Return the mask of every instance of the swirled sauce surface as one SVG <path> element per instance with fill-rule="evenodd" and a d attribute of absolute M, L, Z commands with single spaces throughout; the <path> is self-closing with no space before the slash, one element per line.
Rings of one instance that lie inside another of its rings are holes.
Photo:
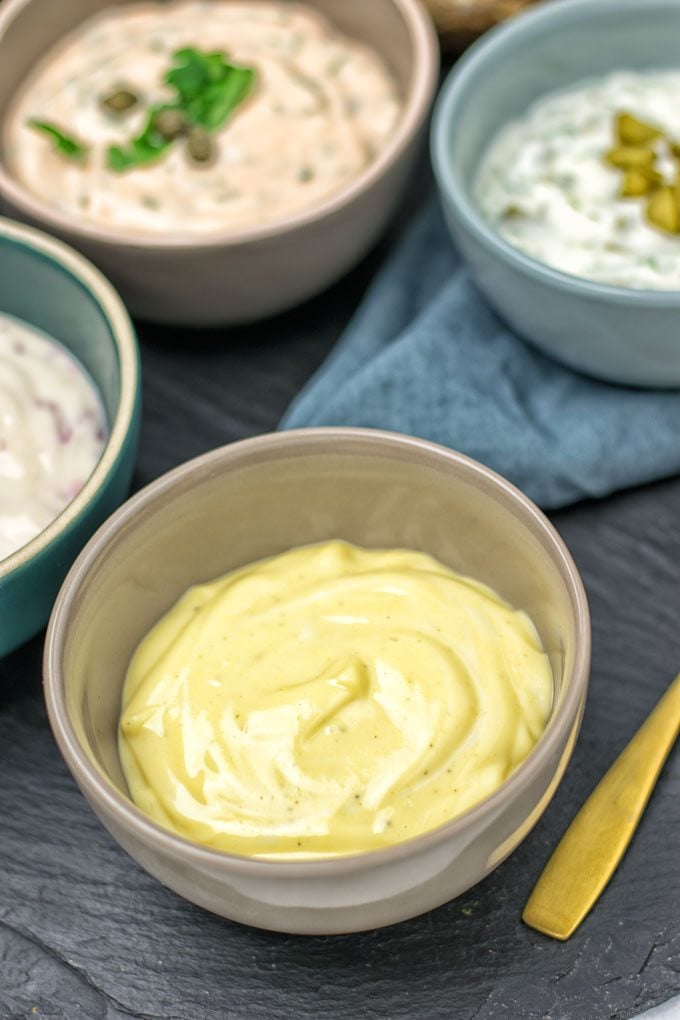
<path fill-rule="evenodd" d="M 132 660 L 125 683 L 120 731 L 120 753 L 132 798 L 152 819 L 192 840 L 226 851 L 255 856 L 304 857 L 358 852 L 397 843 L 442 824 L 494 791 L 533 748 L 546 724 L 552 701 L 552 673 L 531 621 L 483 585 L 456 574 L 423 552 L 366 550 L 337 541 L 300 548 L 244 568 L 217 581 L 191 589 L 145 638 Z"/>
<path fill-rule="evenodd" d="M 89 477 L 100 458 L 105 443 L 106 423 L 98 393 L 82 367 L 61 345 L 24 322 L 0 313 L 0 560 L 4 559 L 35 537 L 57 517 L 76 496 Z"/>
<path fill-rule="evenodd" d="M 49 55 L 26 84 L 6 123 L 5 137 L 8 165 L 15 176 L 32 192 L 62 212 L 96 224 L 144 233 L 187 232 L 202 233 L 259 225 L 318 204 L 359 176 L 388 142 L 403 107 L 392 74 L 378 53 L 356 40 L 343 36 L 315 9 L 285 0 L 176 0 L 172 2 L 117 5 L 87 20 Z M 160 158 L 118 173 L 107 166 L 107 146 L 125 144 L 143 128 L 150 105 L 172 101 L 173 93 L 163 81 L 175 53 L 187 47 L 224 54 L 232 63 L 253 68 L 256 77 L 252 92 L 214 136 L 214 158 L 202 167 L 192 163 L 179 142 Z M 30 128 L 32 119 L 55 124 L 89 148 L 84 160 L 71 159 L 56 151 L 49 137 Z M 139 100 L 125 115 L 113 115 L 101 102 L 118 89 L 126 89 Z"/>

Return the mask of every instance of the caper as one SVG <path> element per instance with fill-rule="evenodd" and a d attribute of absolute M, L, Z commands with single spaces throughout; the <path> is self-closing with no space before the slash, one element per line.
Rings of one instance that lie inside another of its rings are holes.
<path fill-rule="evenodd" d="M 657 128 L 627 113 L 623 112 L 616 116 L 615 127 L 617 139 L 623 146 L 636 146 L 643 145 L 661 136 L 662 132 Z"/>
<path fill-rule="evenodd" d="M 658 189 L 650 198 L 646 208 L 646 216 L 649 223 L 671 234 L 680 234 L 680 205 L 672 187 L 664 187 Z"/>
<path fill-rule="evenodd" d="M 656 156 L 652 149 L 632 146 L 622 146 L 609 150 L 604 157 L 609 164 L 619 169 L 627 170 L 653 166 Z"/>
<path fill-rule="evenodd" d="M 107 112 L 119 115 L 124 114 L 136 106 L 139 100 L 137 96 L 132 92 L 126 89 L 120 89 L 101 99 L 101 105 Z"/>
<path fill-rule="evenodd" d="M 169 108 L 165 108 L 157 112 L 153 118 L 153 126 L 165 141 L 171 141 L 184 134 L 187 128 L 187 123 L 185 114 L 180 110 Z"/>
<path fill-rule="evenodd" d="M 213 140 L 207 132 L 200 128 L 193 128 L 190 133 L 187 144 L 188 153 L 192 161 L 203 164 L 208 164 L 214 160 L 216 153 L 216 148 Z"/>

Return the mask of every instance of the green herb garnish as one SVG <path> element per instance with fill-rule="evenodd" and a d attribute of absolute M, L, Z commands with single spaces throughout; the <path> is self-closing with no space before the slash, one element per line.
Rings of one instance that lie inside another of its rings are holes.
<path fill-rule="evenodd" d="M 187 152 L 191 160 L 196 163 L 205 164 L 211 163 L 215 155 L 215 145 L 210 135 L 205 129 L 198 127 L 192 128 L 187 141 Z"/>
<path fill-rule="evenodd" d="M 211 131 L 219 129 L 233 111 L 250 94 L 255 78 L 255 71 L 251 68 L 239 66 L 229 63 L 222 52 L 202 52 L 189 47 L 173 53 L 175 65 L 165 76 L 164 82 L 177 91 L 179 105 L 193 124 Z"/>
<path fill-rule="evenodd" d="M 120 117 L 126 114 L 138 104 L 139 100 L 138 96 L 130 90 L 121 88 L 105 96 L 100 99 L 100 105 L 106 112 L 114 115 Z"/>
<path fill-rule="evenodd" d="M 65 132 L 56 125 L 50 122 L 30 119 L 27 124 L 34 129 L 48 135 L 52 140 L 55 151 L 67 158 L 82 163 L 88 155 L 89 147 Z"/>
<path fill-rule="evenodd" d="M 151 108 L 142 132 L 125 146 L 110 146 L 107 155 L 107 165 L 112 171 L 121 172 L 153 162 L 163 156 L 177 137 L 190 134 L 192 127 L 215 133 L 223 125 L 234 110 L 250 93 L 256 77 L 253 69 L 230 64 L 221 52 L 202 52 L 188 47 L 173 53 L 173 67 L 165 74 L 164 83 L 177 92 L 176 100 Z M 199 158 L 189 152 L 195 162 L 209 162 L 210 153 Z"/>
<path fill-rule="evenodd" d="M 143 130 L 125 146 L 111 145 L 107 151 L 107 167 L 116 172 L 121 172 L 153 162 L 160 158 L 172 144 L 172 139 L 167 137 L 159 131 L 156 122 L 157 116 L 169 107 L 163 105 L 150 108 Z"/>

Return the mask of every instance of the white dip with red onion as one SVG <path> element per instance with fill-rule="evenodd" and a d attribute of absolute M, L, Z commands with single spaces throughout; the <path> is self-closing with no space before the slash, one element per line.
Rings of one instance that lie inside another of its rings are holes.
<path fill-rule="evenodd" d="M 106 420 L 97 390 L 79 363 L 58 343 L 22 321 L 0 313 L 0 560 L 4 559 L 35 537 L 61 513 L 80 491 L 100 459 L 106 440 Z"/>

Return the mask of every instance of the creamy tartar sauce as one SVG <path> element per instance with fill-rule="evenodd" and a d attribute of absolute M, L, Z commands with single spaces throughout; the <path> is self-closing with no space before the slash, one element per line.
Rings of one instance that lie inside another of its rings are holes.
<path fill-rule="evenodd" d="M 124 687 L 119 742 L 121 758 L 132 799 L 156 821 L 197 842 L 241 855 L 299 857 L 338 855 L 393 845 L 444 823 L 495 791 L 532 749 L 546 725 L 554 694 L 551 668 L 531 621 L 484 585 L 457 574 L 424 553 L 406 550 L 368 550 L 337 541 L 292 550 L 189 590 L 142 641 L 131 662 Z"/>
<path fill-rule="evenodd" d="M 344 188 L 364 170 L 386 144 L 401 113 L 401 103 L 394 77 L 379 55 L 361 43 L 340 34 L 320 14 L 305 5 L 286 2 L 238 2 L 230 0 L 180 0 L 176 2 L 120 5 L 90 19 L 48 55 L 21 91 L 4 127 L 9 169 L 26 188 L 58 210 L 96 224 L 143 233 L 188 232 L 204 233 L 259 225 L 316 205 Z M 117 174 L 107 167 L 105 155 L 108 144 L 124 144 L 143 127 L 149 105 L 169 100 L 171 94 L 162 82 L 174 53 L 187 47 L 224 52 L 234 64 L 252 67 L 257 74 L 253 91 L 216 135 L 217 158 L 207 167 L 190 166 L 181 145 L 153 163 Z M 83 166 L 54 152 L 48 138 L 27 126 L 30 118 L 53 122 L 91 146 Z M 122 118 L 102 110 L 101 99 L 117 88 L 130 89 L 144 101 Z"/>
<path fill-rule="evenodd" d="M 475 189 L 476 201 L 485 217 L 509 243 L 539 261 L 576 276 L 623 287 L 666 290 L 680 289 L 680 238 L 656 229 L 644 219 L 645 200 L 620 197 L 621 174 L 605 162 L 604 155 L 615 143 L 612 136 L 615 115 L 624 111 L 660 128 L 668 137 L 680 140 L 680 70 L 649 73 L 620 72 L 539 99 L 520 120 L 508 124 L 492 142 L 481 164 Z M 660 150 L 657 167 L 672 179 L 678 170 L 670 156 Z"/>
<path fill-rule="evenodd" d="M 60 344 L 18 319 L 0 313 L 0 561 L 30 541 L 54 520 L 76 496 L 91 474 L 101 456 L 106 436 L 105 416 L 97 391 L 82 367 Z"/>

